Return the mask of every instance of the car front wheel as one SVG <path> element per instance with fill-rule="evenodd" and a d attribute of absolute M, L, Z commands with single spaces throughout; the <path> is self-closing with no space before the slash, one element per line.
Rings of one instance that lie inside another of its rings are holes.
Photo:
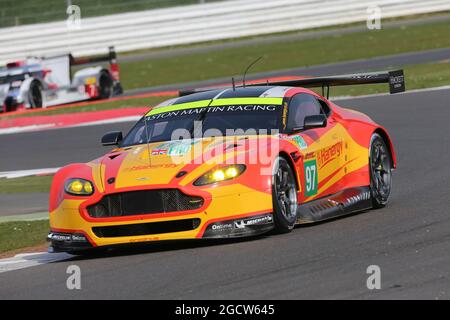
<path fill-rule="evenodd" d="M 274 212 L 275 230 L 276 233 L 286 233 L 291 231 L 295 224 L 297 217 L 297 210 L 298 206 L 297 197 L 297 191 L 295 179 L 295 176 L 291 167 L 287 161 L 283 157 L 278 157 L 275 162 L 273 171 L 272 182 L 273 208 Z"/>

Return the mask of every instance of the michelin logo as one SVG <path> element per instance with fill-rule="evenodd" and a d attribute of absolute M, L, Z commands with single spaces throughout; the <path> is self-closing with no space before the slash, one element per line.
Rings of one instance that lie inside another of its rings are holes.
<path fill-rule="evenodd" d="M 264 224 L 268 224 L 273 222 L 273 218 L 272 215 L 268 215 L 260 217 L 256 218 L 253 218 L 235 221 L 234 223 L 234 227 L 237 229 L 242 229 L 249 226 L 256 225 Z"/>

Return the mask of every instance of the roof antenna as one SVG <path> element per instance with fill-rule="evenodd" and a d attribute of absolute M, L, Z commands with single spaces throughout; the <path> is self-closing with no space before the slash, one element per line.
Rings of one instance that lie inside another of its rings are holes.
<path fill-rule="evenodd" d="M 234 92 L 235 90 L 235 80 L 233 76 L 232 78 L 232 86 Z"/>
<path fill-rule="evenodd" d="M 260 60 L 262 59 L 262 56 L 258 58 L 249 65 L 246 69 L 244 73 L 243 80 L 243 86 L 245 89 L 245 83 L 246 75 L 250 68 Z"/>

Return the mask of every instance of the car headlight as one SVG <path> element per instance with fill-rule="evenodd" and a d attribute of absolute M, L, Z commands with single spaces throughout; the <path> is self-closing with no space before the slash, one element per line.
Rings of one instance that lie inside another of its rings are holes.
<path fill-rule="evenodd" d="M 230 165 L 214 169 L 209 171 L 196 180 L 194 183 L 195 186 L 201 186 L 214 183 L 233 179 L 241 175 L 245 170 L 247 166 L 240 164 L 238 165 Z"/>
<path fill-rule="evenodd" d="M 82 196 L 91 195 L 94 193 L 94 187 L 91 181 L 79 178 L 74 178 L 66 181 L 65 186 L 64 185 L 65 192 L 71 195 L 78 195 Z"/>

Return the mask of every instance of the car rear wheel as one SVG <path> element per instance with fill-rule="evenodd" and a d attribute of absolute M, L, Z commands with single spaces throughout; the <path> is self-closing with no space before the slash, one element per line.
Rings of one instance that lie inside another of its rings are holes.
<path fill-rule="evenodd" d="M 110 98 L 113 94 L 113 81 L 111 75 L 107 72 L 103 71 L 100 75 L 99 82 L 99 98 L 102 99 L 106 99 Z"/>
<path fill-rule="evenodd" d="M 372 203 L 374 208 L 382 208 L 388 203 L 391 191 L 392 183 L 392 173 L 393 163 L 391 154 L 383 138 L 378 134 L 373 134 L 371 139 L 369 160 L 370 178 L 370 186 L 372 197 Z"/>
<path fill-rule="evenodd" d="M 30 108 L 42 108 L 43 104 L 42 93 L 42 89 L 40 83 L 35 80 L 31 82 L 29 89 L 28 97 L 30 106 Z"/>
<path fill-rule="evenodd" d="M 291 231 L 295 224 L 297 217 L 297 210 L 298 206 L 297 197 L 297 191 L 294 173 L 288 162 L 283 157 L 278 157 L 275 162 L 272 179 L 272 192 L 275 228 L 275 233 L 286 233 Z"/>
<path fill-rule="evenodd" d="M 4 108 L 3 112 L 8 112 L 15 111 L 17 108 L 17 103 L 13 97 L 7 97 L 4 102 Z"/>

